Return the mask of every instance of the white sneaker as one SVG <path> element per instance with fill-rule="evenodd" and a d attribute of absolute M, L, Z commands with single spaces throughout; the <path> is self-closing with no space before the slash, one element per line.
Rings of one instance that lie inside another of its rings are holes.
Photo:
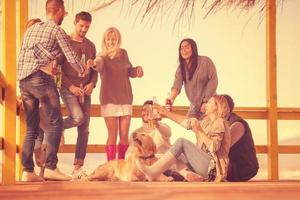
<path fill-rule="evenodd" d="M 22 176 L 21 181 L 24 182 L 43 182 L 44 180 L 43 178 L 35 174 L 35 172 L 30 172 L 24 171 L 22 174 Z"/>
<path fill-rule="evenodd" d="M 58 168 L 54 169 L 51 169 L 45 168 L 44 173 L 44 179 L 47 180 L 64 181 L 70 181 L 72 178 L 69 176 L 60 171 Z"/>
<path fill-rule="evenodd" d="M 88 176 L 86 172 L 86 171 L 81 168 L 78 169 L 74 170 L 73 169 L 72 176 L 72 180 L 85 180 Z"/>

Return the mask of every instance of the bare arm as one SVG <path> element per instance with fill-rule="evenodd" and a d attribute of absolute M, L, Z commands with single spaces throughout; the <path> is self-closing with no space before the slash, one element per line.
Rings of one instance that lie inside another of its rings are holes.
<path fill-rule="evenodd" d="M 168 118 L 180 125 L 184 127 L 184 128 L 188 128 L 184 125 L 184 121 L 186 121 L 186 116 L 181 115 L 171 112 L 167 111 L 165 107 L 161 106 L 162 105 L 155 104 L 154 107 L 155 110 L 156 108 L 158 112 L 162 115 L 163 115 Z"/>
<path fill-rule="evenodd" d="M 234 123 L 230 126 L 231 140 L 231 146 L 233 146 L 236 142 L 240 140 L 240 138 L 244 135 L 245 129 L 242 123 L 240 122 L 236 122 Z"/>
<path fill-rule="evenodd" d="M 178 95 L 179 94 L 178 90 L 173 88 L 171 91 L 170 98 L 172 102 L 173 103 Z"/>

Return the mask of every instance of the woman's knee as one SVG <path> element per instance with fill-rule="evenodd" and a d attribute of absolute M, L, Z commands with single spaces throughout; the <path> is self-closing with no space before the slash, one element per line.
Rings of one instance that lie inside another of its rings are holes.
<path fill-rule="evenodd" d="M 170 149 L 170 152 L 174 154 L 172 155 L 176 155 L 174 156 L 176 157 L 180 156 L 183 151 L 184 139 L 185 138 L 178 138 Z"/>

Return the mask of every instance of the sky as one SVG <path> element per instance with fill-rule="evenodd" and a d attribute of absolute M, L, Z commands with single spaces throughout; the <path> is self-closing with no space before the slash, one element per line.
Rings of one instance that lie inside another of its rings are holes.
<path fill-rule="evenodd" d="M 140 105 L 146 100 L 156 96 L 159 103 L 163 103 L 172 85 L 176 68 L 178 64 L 178 46 L 181 40 L 187 37 L 192 38 L 197 42 L 199 54 L 209 56 L 216 66 L 219 82 L 217 93 L 227 93 L 233 97 L 237 107 L 266 107 L 266 69 L 265 24 L 264 14 L 257 11 L 261 8 L 257 6 L 247 11 L 232 8 L 222 10 L 205 18 L 207 7 L 202 9 L 200 4 L 196 4 L 194 15 L 190 24 L 185 20 L 181 21 L 181 25 L 174 28 L 175 15 L 164 10 L 158 14 L 156 19 L 148 18 L 141 23 L 141 15 L 137 15 L 140 5 L 130 8 L 127 0 L 118 2 L 97 12 L 92 12 L 93 20 L 87 37 L 95 43 L 98 52 L 100 52 L 102 34 L 108 27 L 115 26 L 120 30 L 123 39 L 122 48 L 126 49 L 132 64 L 142 66 L 145 74 L 143 78 L 131 80 L 134 96 L 134 105 Z M 298 76 L 300 72 L 300 60 L 298 59 L 300 51 L 300 12 L 300 0 L 285 0 L 283 5 L 279 3 L 277 11 L 277 73 L 278 107 L 300 107 L 300 85 Z M 289 121 L 278 121 L 279 144 L 286 144 L 299 143 L 300 133 L 296 131 L 300 129 L 300 121 L 293 120 Z M 62 26 L 67 33 L 71 33 L 74 29 L 73 22 L 75 14 L 83 10 L 88 11 L 95 3 L 88 4 L 89 1 L 78 1 L 74 4 L 69 0 L 65 0 L 66 9 L 69 13 L 63 22 Z M 91 121 L 90 144 L 105 143 L 107 133 L 103 119 L 94 117 Z M 257 145 L 267 144 L 266 120 L 248 120 L 250 125 Z M 29 0 L 30 4 L 29 18 L 38 18 L 45 19 L 44 8 L 45 0 Z M 172 141 L 179 137 L 185 137 L 194 141 L 194 136 L 168 120 L 163 121 L 171 125 L 173 134 Z M 173 105 L 189 105 L 183 89 Z M 92 104 L 99 104 L 100 83 L 99 82 L 92 95 Z M 76 137 L 75 129 L 66 131 L 67 143 L 75 143 Z M 139 127 L 142 122 L 138 119 L 133 119 L 130 132 Z M 263 155 L 261 161 L 265 160 L 267 156 Z M 300 155 L 295 155 L 296 159 L 300 160 Z"/>

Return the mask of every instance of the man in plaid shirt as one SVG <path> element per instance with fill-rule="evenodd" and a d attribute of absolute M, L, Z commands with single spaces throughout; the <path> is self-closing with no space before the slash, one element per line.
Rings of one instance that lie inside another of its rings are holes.
<path fill-rule="evenodd" d="M 27 127 L 26 134 L 23 146 L 22 157 L 23 172 L 22 181 L 43 181 L 44 179 L 35 174 L 34 170 L 33 155 L 34 143 L 39 131 L 40 113 L 44 118 L 47 145 L 44 178 L 51 180 L 70 180 L 71 178 L 60 171 L 57 167 L 58 160 L 57 156 L 62 130 L 62 116 L 60 106 L 59 96 L 52 76 L 44 72 L 44 66 L 51 64 L 57 57 L 64 56 L 71 66 L 80 74 L 84 73 L 84 68 L 76 54 L 72 49 L 66 33 L 59 26 L 62 22 L 66 13 L 63 0 L 47 0 L 46 7 L 47 21 L 34 24 L 26 31 L 19 55 L 17 69 L 17 78 L 20 82 L 20 89 L 24 108 L 26 116 L 26 123 Z"/>

